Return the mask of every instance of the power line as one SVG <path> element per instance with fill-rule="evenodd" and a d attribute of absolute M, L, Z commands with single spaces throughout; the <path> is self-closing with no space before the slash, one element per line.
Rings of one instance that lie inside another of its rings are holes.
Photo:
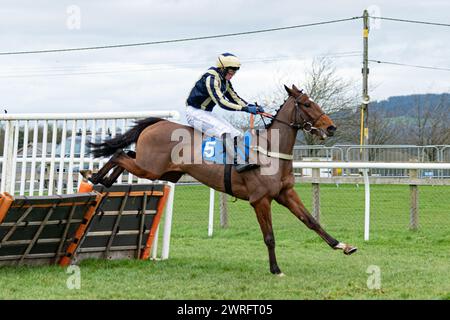
<path fill-rule="evenodd" d="M 97 69 L 103 69 L 110 70 L 114 68 L 120 68 L 134 66 L 159 66 L 163 65 L 168 66 L 179 66 L 204 65 L 212 62 L 211 60 L 191 61 L 193 60 L 186 61 L 175 60 L 177 61 L 146 62 L 136 62 L 132 64 L 123 64 L 119 66 L 109 63 L 78 65 L 58 65 L 40 66 L 36 65 L 32 66 L 21 65 L 17 66 L 15 65 L 2 68 L 0 75 L 4 75 L 10 73 L 16 74 L 19 73 L 34 73 L 49 72 L 80 71 L 76 69 L 88 69 L 91 71 Z M 292 55 L 286 55 L 246 58 L 239 59 L 244 63 L 260 62 L 297 59 L 305 59 L 309 57 L 302 55 L 294 54 Z M 346 51 L 344 52 L 330 52 L 316 55 L 319 57 L 337 58 L 351 56 L 360 56 L 362 51 Z"/>
<path fill-rule="evenodd" d="M 324 21 L 312 23 L 291 26 L 248 31 L 215 35 L 176 39 L 156 41 L 125 44 L 108 45 L 102 46 L 84 47 L 74 48 L 54 49 L 44 50 L 26 51 L 4 52 L 0 52 L 0 55 L 16 55 L 29 54 L 48 53 L 91 50 L 106 49 L 129 47 L 152 45 L 173 43 L 193 41 L 209 39 L 237 36 L 270 32 L 300 28 L 337 23 L 359 19 L 362 17 L 360 16 L 355 17 L 340 19 Z"/>
<path fill-rule="evenodd" d="M 73 48 L 53 49 L 44 50 L 22 51 L 0 52 L 0 55 L 19 55 L 28 54 L 51 53 L 61 52 L 80 51 L 106 49 L 141 46 L 163 44 L 193 41 L 211 39 L 245 35 L 263 33 L 286 30 L 300 28 L 330 24 L 354 20 L 363 18 L 361 16 L 348 18 L 331 20 L 305 24 L 283 27 L 263 29 L 258 30 L 224 34 L 186 38 L 156 41 L 122 44 L 98 46 Z M 425 21 L 412 20 L 377 16 L 370 16 L 370 18 L 399 22 L 403 22 L 420 24 L 440 26 L 450 27 L 450 24 Z"/>
<path fill-rule="evenodd" d="M 450 24 L 433 22 L 425 21 L 412 20 L 395 18 L 374 16 L 369 16 L 370 18 L 384 20 L 399 22 L 411 23 L 420 24 L 430 25 L 439 26 L 450 27 Z"/>
<path fill-rule="evenodd" d="M 0 73 L 0 78 L 23 78 L 38 77 L 65 76 L 86 75 L 109 74 L 133 72 L 164 71 L 170 71 L 182 69 L 184 67 L 200 66 L 210 61 L 201 62 L 201 61 L 194 62 L 190 61 L 188 62 L 177 63 L 168 65 L 166 64 L 157 64 L 153 63 L 136 65 L 120 66 L 105 70 L 106 66 L 98 66 L 101 68 L 99 69 L 91 71 L 82 70 L 87 68 L 93 70 L 93 66 L 78 66 L 79 70 L 71 70 L 57 69 L 53 70 L 49 69 L 29 71 L 25 70 L 25 72 L 21 74 L 16 72 L 13 74 L 8 74 L 9 70 L 5 74 Z M 276 56 L 274 57 L 267 57 L 248 59 L 242 59 L 242 63 L 251 63 L 272 62 L 297 59 L 305 56 Z M 351 51 L 349 52 L 343 52 L 319 55 L 320 56 L 327 57 L 333 59 L 350 57 L 361 56 L 360 51 Z"/>
<path fill-rule="evenodd" d="M 413 67 L 415 68 L 428 69 L 444 71 L 450 71 L 450 68 L 437 67 L 431 66 L 427 66 L 415 65 L 400 63 L 394 62 L 384 61 L 369 59 L 370 62 L 373 62 L 381 64 L 387 64 L 401 66 Z"/>

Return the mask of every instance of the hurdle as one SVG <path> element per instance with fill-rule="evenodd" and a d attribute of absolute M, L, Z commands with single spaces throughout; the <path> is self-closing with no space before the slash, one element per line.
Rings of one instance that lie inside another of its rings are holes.
<path fill-rule="evenodd" d="M 0 265 L 29 265 L 58 264 L 62 266 L 78 263 L 85 259 L 149 259 L 154 245 L 156 246 L 159 223 L 168 199 L 173 191 L 167 183 L 160 182 L 151 184 L 115 185 L 110 188 L 95 186 L 92 192 L 67 195 L 39 196 L 13 196 L 7 193 L 0 194 Z M 163 258 L 168 258 L 168 252 L 164 253 L 163 246 Z M 170 212 L 166 210 L 166 215 L 171 217 L 171 205 Z"/>
<path fill-rule="evenodd" d="M 17 265 L 56 264 L 65 253 L 72 238 L 89 223 L 101 198 L 101 194 L 94 192 L 88 193 L 69 195 L 45 196 L 35 196 L 29 197 L 23 196 L 13 197 L 8 194 L 1 194 L 0 219 L 0 265 Z"/>

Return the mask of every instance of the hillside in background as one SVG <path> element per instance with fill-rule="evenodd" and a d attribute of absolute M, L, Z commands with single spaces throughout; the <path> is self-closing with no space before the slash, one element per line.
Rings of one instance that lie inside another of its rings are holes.
<path fill-rule="evenodd" d="M 375 111 L 381 111 L 385 113 L 390 117 L 403 117 L 407 116 L 412 117 L 417 117 L 419 107 L 422 113 L 431 112 L 439 106 L 445 110 L 450 111 L 450 93 L 443 93 L 441 94 L 418 94 L 402 96 L 396 96 L 390 97 L 386 100 L 377 101 L 370 104 L 370 110 Z"/>
<path fill-rule="evenodd" d="M 396 144 L 421 145 L 450 145 L 450 93 L 440 94 L 418 94 L 402 96 L 394 96 L 384 100 L 371 102 L 369 106 L 369 144 L 375 145 Z M 360 144 L 360 105 L 351 109 L 341 110 L 330 114 L 338 129 L 335 136 L 327 140 L 309 139 L 304 133 L 300 132 L 297 138 L 300 145 L 309 144 L 324 144 L 328 145 L 355 144 Z"/>

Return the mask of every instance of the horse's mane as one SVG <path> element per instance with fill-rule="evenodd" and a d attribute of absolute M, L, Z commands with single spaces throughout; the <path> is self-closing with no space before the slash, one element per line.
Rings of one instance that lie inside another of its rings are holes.
<path fill-rule="evenodd" d="M 265 125 L 265 129 L 269 129 L 272 125 L 279 112 L 285 104 L 288 99 L 289 99 L 289 95 L 280 106 L 274 110 L 273 117 L 273 118 L 269 120 L 269 122 Z"/>

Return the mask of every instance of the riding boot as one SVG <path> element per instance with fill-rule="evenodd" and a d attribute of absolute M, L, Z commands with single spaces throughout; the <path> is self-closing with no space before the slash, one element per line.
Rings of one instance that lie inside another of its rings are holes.
<path fill-rule="evenodd" d="M 260 166 L 257 164 L 253 164 L 249 163 L 249 154 L 245 150 L 245 144 L 244 139 L 241 138 L 243 150 L 245 155 L 243 161 L 238 161 L 238 137 L 234 137 L 233 142 L 228 138 L 228 134 L 224 134 L 221 136 L 223 144 L 223 163 L 228 164 L 232 163 L 235 169 L 239 173 L 257 168 Z M 230 157 L 233 155 L 233 158 Z"/>
<path fill-rule="evenodd" d="M 248 164 L 234 164 L 234 167 L 238 173 L 245 172 L 243 171 L 248 171 L 254 169 L 256 169 L 260 167 L 258 164 L 250 164 L 246 163 Z"/>
<path fill-rule="evenodd" d="M 239 173 L 259 168 L 261 166 L 257 165 L 259 164 L 249 163 L 249 154 L 246 152 L 245 139 L 239 139 L 242 141 L 242 145 L 244 156 L 244 163 L 238 163 L 238 137 L 234 137 L 234 166 L 235 170 Z"/>

